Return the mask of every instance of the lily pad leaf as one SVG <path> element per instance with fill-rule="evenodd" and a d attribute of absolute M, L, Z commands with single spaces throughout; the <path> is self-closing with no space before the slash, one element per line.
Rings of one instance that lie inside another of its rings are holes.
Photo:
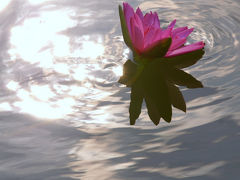
<path fill-rule="evenodd" d="M 164 77 L 161 70 L 160 72 L 158 66 L 156 66 L 157 61 L 152 61 L 154 62 L 149 63 L 149 65 L 145 67 L 143 72 L 141 75 L 142 84 L 144 93 L 144 99 L 145 99 L 148 110 L 149 115 L 155 125 L 159 123 L 158 118 L 160 120 L 159 116 L 163 118 L 166 122 L 171 122 L 172 112 L 171 101 L 169 95 L 168 88 Z"/>
<path fill-rule="evenodd" d="M 148 112 L 148 114 L 150 118 L 155 125 L 158 125 L 160 121 L 161 116 L 158 108 L 155 102 L 154 103 L 154 99 L 150 96 L 148 95 L 150 94 L 146 94 L 144 100 L 145 100 Z"/>
<path fill-rule="evenodd" d="M 171 82 L 177 85 L 182 86 L 186 86 L 188 88 L 203 88 L 203 86 L 201 82 L 196 79 L 191 75 L 187 73 L 182 70 L 175 68 L 169 68 L 166 72 L 165 70 L 166 75 L 165 78 L 166 76 L 169 80 Z"/>
<path fill-rule="evenodd" d="M 118 81 L 120 83 L 126 85 L 128 85 L 130 80 L 133 78 L 137 71 L 137 65 L 130 60 L 128 60 L 124 63 L 123 68 L 123 74 Z"/>
<path fill-rule="evenodd" d="M 129 109 L 130 119 L 130 125 L 134 125 L 136 121 L 136 120 L 139 116 L 141 114 L 141 110 L 143 99 L 143 94 L 142 89 L 139 83 L 139 81 L 135 82 L 137 83 L 134 83 L 131 89 L 131 100 Z"/>
<path fill-rule="evenodd" d="M 171 101 L 172 105 L 176 108 L 183 111 L 184 112 L 186 112 L 186 104 L 183 96 L 181 92 L 178 87 L 177 87 L 174 85 L 170 83 L 166 83 L 168 84 L 169 94 Z"/>

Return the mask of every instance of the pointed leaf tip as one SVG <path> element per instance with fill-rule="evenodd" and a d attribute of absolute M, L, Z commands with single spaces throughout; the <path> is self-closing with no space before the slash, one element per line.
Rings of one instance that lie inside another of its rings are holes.
<path fill-rule="evenodd" d="M 191 75 L 180 69 L 172 67 L 168 67 L 168 69 L 169 70 L 165 71 L 166 76 L 171 83 L 181 86 L 186 86 L 188 88 L 201 88 L 203 87 L 202 83 L 195 78 Z"/>
<path fill-rule="evenodd" d="M 143 94 L 142 90 L 141 85 L 138 80 L 137 82 L 136 80 L 136 83 L 134 83 L 131 89 L 131 99 L 129 108 L 130 118 L 130 125 L 134 125 L 136 121 L 141 113 L 141 109 L 143 100 Z"/>
<path fill-rule="evenodd" d="M 135 125 L 136 119 L 135 118 L 131 118 L 130 116 L 130 125 Z"/>
<path fill-rule="evenodd" d="M 178 87 L 173 84 L 169 83 L 166 84 L 168 84 L 169 94 L 171 101 L 172 105 L 176 108 L 180 110 L 181 110 L 186 113 L 186 104 L 183 96 L 181 92 Z"/>

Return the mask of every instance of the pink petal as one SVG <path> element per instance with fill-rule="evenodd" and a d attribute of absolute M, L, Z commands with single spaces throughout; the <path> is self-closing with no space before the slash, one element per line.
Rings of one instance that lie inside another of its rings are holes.
<path fill-rule="evenodd" d="M 144 32 L 147 32 L 149 29 L 149 23 L 150 17 L 149 19 L 150 15 L 149 13 L 146 13 L 143 20 Z"/>
<path fill-rule="evenodd" d="M 179 55 L 187 53 L 198 50 L 203 48 L 205 44 L 203 43 L 205 42 L 200 41 L 202 42 L 199 42 L 189 45 L 183 47 L 175 50 L 173 51 L 169 51 L 165 57 L 170 57 Z"/>
<path fill-rule="evenodd" d="M 131 17 L 135 16 L 134 15 L 134 11 L 132 7 L 127 3 L 123 3 L 123 9 L 126 22 L 129 32 L 129 35 L 132 36 L 131 28 L 130 21 Z"/>
<path fill-rule="evenodd" d="M 157 13 L 156 12 L 153 14 L 154 18 L 153 26 L 156 28 L 160 28 L 160 23 Z"/>
<path fill-rule="evenodd" d="M 136 13 L 139 17 L 142 21 L 144 17 L 142 12 L 140 8 L 138 7 L 136 11 Z"/>
<path fill-rule="evenodd" d="M 157 44 L 160 40 L 165 39 L 170 37 L 171 33 L 171 30 L 173 29 L 167 29 L 163 30 L 152 27 L 153 28 L 150 28 L 149 32 L 145 35 L 144 44 L 144 51 L 148 51 L 146 50 L 150 49 Z"/>
<path fill-rule="evenodd" d="M 144 43 L 143 28 L 139 27 L 137 20 L 133 17 L 132 17 L 130 21 L 131 23 L 132 38 L 132 42 L 134 47 L 136 51 L 140 53 L 141 52 L 142 52 L 144 47 Z"/>
<path fill-rule="evenodd" d="M 193 32 L 194 28 L 190 28 L 192 29 L 187 29 L 183 31 L 176 34 L 176 36 L 183 38 L 187 38 L 189 35 L 190 34 Z"/>
<path fill-rule="evenodd" d="M 150 30 L 148 29 L 153 27 L 156 28 L 160 28 L 160 22 L 158 16 L 156 12 L 155 13 L 149 12 L 151 13 L 146 13 L 144 17 L 143 22 L 144 30 L 145 34 Z"/>
<path fill-rule="evenodd" d="M 142 34 L 143 35 L 144 35 L 144 31 L 143 24 L 140 18 L 137 14 L 134 14 L 134 18 L 136 23 L 140 30 Z"/>
<path fill-rule="evenodd" d="M 157 30 L 154 36 L 153 41 L 154 42 L 159 41 L 159 40 L 171 37 L 171 34 L 172 28 L 167 28 L 169 29 L 160 30 L 162 29 L 157 29 Z"/>
<path fill-rule="evenodd" d="M 157 29 L 155 28 L 149 28 L 149 31 L 145 34 L 144 39 L 144 49 L 148 49 L 151 45 L 153 42 L 153 38 L 155 34 Z"/>
<path fill-rule="evenodd" d="M 153 18 L 152 13 L 146 13 L 143 20 L 143 23 L 149 26 L 150 24 L 151 26 L 153 22 Z"/>
<path fill-rule="evenodd" d="M 197 42 L 191 45 L 198 45 L 205 46 L 205 43 L 202 41 L 198 42 Z"/>
<path fill-rule="evenodd" d="M 175 33 L 174 36 L 172 32 L 172 43 L 169 49 L 169 51 L 172 51 L 180 47 L 185 43 L 187 38 L 189 35 L 193 30 L 193 29 L 194 28 L 188 29 L 183 28 L 179 30 L 182 30 L 177 32 L 179 33 Z"/>
<path fill-rule="evenodd" d="M 170 47 L 169 50 L 170 51 L 172 51 L 178 48 L 183 45 L 184 45 L 185 41 L 186 43 L 186 38 L 180 38 L 176 37 L 178 38 L 172 38 L 172 42 Z"/>
<path fill-rule="evenodd" d="M 154 34 L 152 39 L 152 43 L 155 41 L 159 41 L 157 40 L 161 39 L 162 32 L 165 30 L 160 29 L 156 29 L 155 33 Z"/>
<path fill-rule="evenodd" d="M 174 28 L 174 27 L 176 23 L 176 18 L 175 21 L 174 19 L 168 27 L 169 28 Z"/>
<path fill-rule="evenodd" d="M 181 27 L 174 29 L 172 32 L 172 36 L 175 36 L 176 34 L 185 30 L 189 28 L 186 27 Z"/>
<path fill-rule="evenodd" d="M 167 29 L 162 32 L 161 39 L 169 38 L 171 36 L 172 28 L 169 28 Z"/>

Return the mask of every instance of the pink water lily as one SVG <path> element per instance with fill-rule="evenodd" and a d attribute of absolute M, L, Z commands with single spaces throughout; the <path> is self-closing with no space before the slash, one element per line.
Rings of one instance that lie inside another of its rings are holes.
<path fill-rule="evenodd" d="M 175 28 L 176 20 L 174 20 L 164 29 L 160 27 L 160 22 L 157 13 L 150 12 L 143 15 L 143 14 L 139 7 L 135 12 L 132 7 L 127 3 L 123 3 L 123 8 L 119 5 L 119 13 L 123 38 L 125 43 L 133 51 L 133 59 L 128 59 L 123 66 L 123 73 L 118 82 L 132 88 L 131 89 L 131 100 L 129 108 L 130 125 L 134 125 L 141 112 L 142 104 L 145 101 L 149 117 L 155 125 L 159 124 L 161 117 L 167 122 L 171 122 L 172 116 L 172 106 L 186 113 L 186 104 L 183 96 L 178 86 L 184 86 L 188 88 L 202 88 L 203 84 L 188 73 L 183 71 L 182 69 L 193 65 L 201 59 L 204 54 L 204 42 L 202 41 L 187 45 L 187 37 L 193 32 L 194 28 L 182 27 Z"/>
<path fill-rule="evenodd" d="M 175 28 L 176 20 L 173 20 L 170 24 L 165 30 L 160 27 L 160 22 L 158 16 L 156 12 L 150 12 L 143 15 L 142 11 L 138 7 L 135 13 L 133 9 L 128 3 L 123 3 L 123 10 L 126 26 L 130 39 L 133 48 L 139 55 L 144 54 L 148 52 L 155 47 L 162 43 L 166 39 L 171 39 L 170 45 L 167 50 L 163 57 L 171 57 L 187 53 L 198 50 L 204 48 L 204 42 L 200 41 L 189 45 L 185 45 L 188 35 L 195 29 L 186 27 L 181 27 Z"/>

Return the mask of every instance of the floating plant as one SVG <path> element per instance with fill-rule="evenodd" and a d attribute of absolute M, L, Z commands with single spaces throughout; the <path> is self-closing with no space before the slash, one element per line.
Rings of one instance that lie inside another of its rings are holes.
<path fill-rule="evenodd" d="M 139 7 L 135 12 L 131 6 L 127 3 L 123 3 L 123 8 L 119 5 L 119 12 L 123 37 L 126 44 L 131 50 L 133 54 L 133 58 L 126 61 L 123 67 L 123 75 L 120 77 L 119 82 L 131 88 L 131 100 L 129 109 L 130 117 L 130 124 L 134 125 L 141 112 L 143 100 L 146 102 L 146 106 L 148 110 L 148 114 L 150 118 L 155 125 L 159 124 L 161 117 L 167 122 L 171 122 L 172 116 L 172 106 L 185 112 L 186 112 L 186 104 L 183 96 L 178 86 L 185 86 L 188 88 L 201 88 L 203 87 L 202 83 L 189 74 L 182 70 L 182 69 L 190 66 L 196 63 L 204 55 L 204 42 L 202 41 L 189 45 L 185 45 L 188 36 L 193 30 L 193 28 L 183 27 L 175 28 L 176 20 L 173 20 L 167 28 L 163 30 L 160 26 L 160 22 L 157 13 L 148 12 L 144 16 Z"/>

